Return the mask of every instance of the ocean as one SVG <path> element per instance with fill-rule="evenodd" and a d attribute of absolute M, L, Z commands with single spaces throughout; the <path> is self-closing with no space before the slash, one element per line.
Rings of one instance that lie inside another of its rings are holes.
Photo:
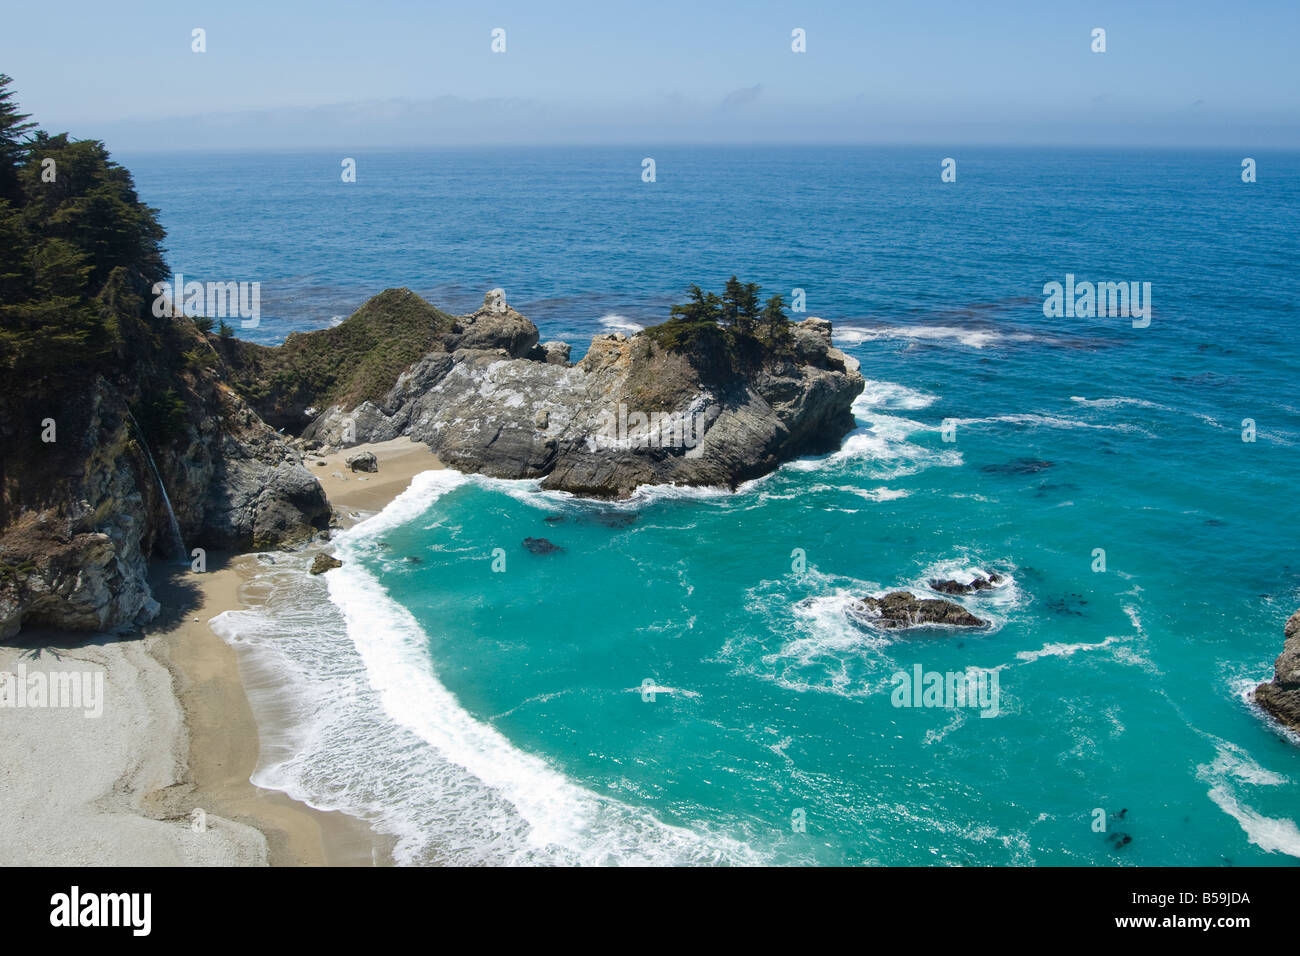
<path fill-rule="evenodd" d="M 254 782 L 357 815 L 396 837 L 398 862 L 943 865 L 1295 865 L 1300 857 L 1300 747 L 1253 706 L 1248 692 L 1271 674 L 1286 618 L 1300 606 L 1295 497 L 1300 478 L 1298 241 L 1300 154 L 1200 151 L 807 147 L 543 149 L 357 154 L 357 182 L 340 182 L 341 154 L 122 155 L 145 201 L 160 208 L 171 268 L 191 279 L 262 282 L 262 322 L 238 334 L 266 344 L 338 321 L 382 288 L 406 285 L 448 312 L 472 311 L 491 287 L 580 358 L 593 334 L 659 322 L 692 281 L 717 290 L 732 273 L 787 297 L 802 288 L 807 312 L 833 321 L 836 343 L 859 360 L 868 386 L 855 405 L 857 427 L 836 453 L 793 462 L 737 490 L 645 487 L 627 502 L 598 502 L 448 471 L 425 473 L 385 511 L 334 540 L 343 568 L 312 579 L 301 556 L 267 555 L 250 591 L 264 603 L 217 619 L 221 634 L 245 650 L 254 709 L 278 715 Z M 998 587 L 956 598 L 993 625 L 980 632 L 875 630 L 852 613 L 856 596 L 997 572 Z M 1072 281 L 1150 283 L 1149 319 L 1044 315 L 1044 284 Z M 898 686 L 916 674 L 966 674 L 997 686 L 996 706 L 898 706 Z M 546 537 L 564 550 L 539 556 L 522 547 L 524 537 Z M 1241 181 L 1243 155 L 1258 161 L 1258 182 Z M 941 182 L 941 159 L 956 158 L 957 181 Z M 656 182 L 642 182 L 642 158 L 655 158 Z"/>

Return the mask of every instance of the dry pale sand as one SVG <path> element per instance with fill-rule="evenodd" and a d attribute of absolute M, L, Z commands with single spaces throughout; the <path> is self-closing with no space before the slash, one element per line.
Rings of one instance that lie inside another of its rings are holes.
<path fill-rule="evenodd" d="M 258 730 L 244 690 L 236 651 L 212 631 L 207 622 L 223 611 L 243 607 L 238 589 L 256 567 L 254 559 L 209 554 L 206 572 L 158 566 L 153 590 L 163 609 L 159 618 L 141 631 L 124 637 L 28 631 L 0 651 L 0 672 L 51 670 L 103 672 L 103 715 L 88 718 L 82 709 L 0 707 L 0 820 L 5 820 L 6 840 L 0 842 L 0 865 L 382 865 L 391 863 L 392 840 L 346 814 L 316 810 L 281 793 L 255 787 L 249 782 L 259 755 Z M 442 467 L 427 447 L 404 438 L 306 460 L 345 525 L 384 508 L 419 472 Z M 350 473 L 342 459 L 365 449 L 376 453 L 378 474 Z"/>
<path fill-rule="evenodd" d="M 328 456 L 307 455 L 306 465 L 318 478 L 330 502 L 346 526 L 351 512 L 371 513 L 379 511 L 409 486 L 413 477 L 421 472 L 444 467 L 426 445 L 404 437 L 388 441 L 357 446 Z M 379 473 L 349 472 L 344 459 L 363 451 L 374 452 L 379 463 Z"/>

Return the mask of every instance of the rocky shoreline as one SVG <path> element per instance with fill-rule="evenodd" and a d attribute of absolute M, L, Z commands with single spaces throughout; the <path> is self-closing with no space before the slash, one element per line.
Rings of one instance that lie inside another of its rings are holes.
<path fill-rule="evenodd" d="M 281 347 L 267 347 L 203 331 L 181 316 L 163 327 L 167 354 L 184 357 L 144 378 L 97 376 L 86 390 L 19 411 L 36 423 L 53 410 L 59 441 L 36 446 L 41 454 L 6 476 L 6 508 L 0 518 L 0 641 L 14 637 L 25 625 L 92 632 L 137 627 L 159 613 L 146 573 L 150 556 L 202 564 L 206 552 L 294 547 L 328 536 L 333 515 L 310 461 L 357 445 L 406 437 L 427 445 L 449 468 L 496 477 L 540 479 L 543 486 L 595 498 L 623 498 L 645 483 L 735 487 L 796 457 L 833 451 L 855 424 L 850 405 L 865 386 L 856 361 L 832 345 L 830 323 L 816 317 L 789 324 L 780 339 L 737 338 L 746 348 L 719 348 L 715 339 L 673 348 L 645 332 L 596 336 L 583 360 L 572 365 L 568 343 L 539 343 L 539 330 L 492 289 L 477 312 L 453 318 L 405 289 L 381 292 L 335 328 L 292 335 Z M 143 428 L 130 409 L 150 409 Z"/>
<path fill-rule="evenodd" d="M 492 290 L 479 310 L 458 320 L 435 349 L 404 371 L 381 400 L 332 405 L 311 420 L 302 437 L 335 447 L 407 436 L 427 444 L 450 468 L 502 478 L 541 478 L 543 487 L 599 498 L 627 497 L 641 484 L 715 485 L 732 488 L 800 455 L 830 452 L 855 425 L 850 406 L 864 386 L 856 361 L 832 345 L 830 323 L 814 317 L 792 325 L 789 350 L 764 354 L 747 364 L 719 368 L 713 357 L 661 348 L 646 333 L 597 335 L 580 363 L 569 364 L 570 345 L 556 341 L 539 345 L 537 327 L 506 304 L 501 290 Z"/>

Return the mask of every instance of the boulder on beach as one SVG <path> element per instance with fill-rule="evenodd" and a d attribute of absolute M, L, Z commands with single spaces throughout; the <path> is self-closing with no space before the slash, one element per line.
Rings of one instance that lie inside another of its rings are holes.
<path fill-rule="evenodd" d="M 342 562 L 331 555 L 327 553 L 322 552 L 317 554 L 310 569 L 310 574 L 314 575 L 318 575 L 342 566 Z"/>
<path fill-rule="evenodd" d="M 865 596 L 848 609 L 851 616 L 873 627 L 885 629 L 897 629 L 932 626 L 979 628 L 988 626 L 988 622 L 976 617 L 960 604 L 942 599 L 919 598 L 909 591 L 895 591 L 878 598 Z"/>
<path fill-rule="evenodd" d="M 377 459 L 373 452 L 365 451 L 346 457 L 345 462 L 352 472 L 361 472 L 374 473 L 378 471 L 378 464 Z"/>

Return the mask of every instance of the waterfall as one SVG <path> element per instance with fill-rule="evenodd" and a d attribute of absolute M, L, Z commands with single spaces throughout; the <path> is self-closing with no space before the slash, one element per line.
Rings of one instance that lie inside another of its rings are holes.
<path fill-rule="evenodd" d="M 159 471 L 150 451 L 142 429 L 132 413 L 128 409 L 128 416 L 134 425 L 147 459 L 156 479 L 168 516 L 172 548 L 176 561 L 189 562 L 189 554 L 185 547 L 173 509 Z"/>

